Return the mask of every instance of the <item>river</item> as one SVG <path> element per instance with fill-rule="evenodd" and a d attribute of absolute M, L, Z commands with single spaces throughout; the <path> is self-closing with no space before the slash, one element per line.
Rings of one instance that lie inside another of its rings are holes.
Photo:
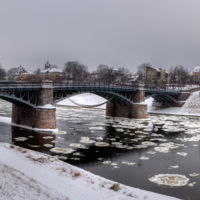
<path fill-rule="evenodd" d="M 103 110 L 73 108 L 58 106 L 56 112 L 58 133 L 54 134 L 46 132 L 36 132 L 29 130 L 0 123 L 0 141 L 10 143 L 30 149 L 53 155 L 58 155 L 64 161 L 101 176 L 129 186 L 184 199 L 190 199 L 194 200 L 200 198 L 199 184 L 200 182 L 200 177 L 192 173 L 200 173 L 200 149 L 199 140 L 200 126 L 198 117 L 181 117 L 158 115 L 153 115 L 147 120 L 135 120 L 111 118 L 105 117 L 105 111 Z M 152 177 L 159 174 L 179 174 L 184 175 L 190 179 L 189 183 L 197 183 L 192 186 L 174 187 L 160 186 L 148 180 Z M 11 117 L 11 104 L 1 100 L 0 115 Z M 56 153 L 49 150 L 56 147 L 65 148 L 69 148 L 74 150 L 74 152 L 67 154 Z M 19 137 L 23 137 L 21 142 Z"/>

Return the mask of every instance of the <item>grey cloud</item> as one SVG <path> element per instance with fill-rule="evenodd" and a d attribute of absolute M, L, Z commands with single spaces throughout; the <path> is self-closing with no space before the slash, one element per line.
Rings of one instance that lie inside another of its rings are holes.
<path fill-rule="evenodd" d="M 199 10 L 200 4 L 199 0 L 184 1 L 182 0 L 153 0 L 149 1 L 141 0 L 126 0 L 122 1 L 118 0 L 84 0 L 80 1 L 76 0 L 62 0 L 58 1 L 52 0 L 35 1 L 19 0 L 0 0 L 0 25 L 1 29 L 0 44 L 0 63 L 7 69 L 18 66 L 21 64 L 26 68 L 31 69 L 42 68 L 47 60 L 63 68 L 65 62 L 72 60 L 76 60 L 88 66 L 90 70 L 95 69 L 101 63 L 116 67 L 128 67 L 133 72 L 137 70 L 137 66 L 144 62 L 150 62 L 156 67 L 168 68 L 178 64 L 182 64 L 186 67 L 191 68 L 196 65 L 200 65 L 199 53 L 200 51 L 200 42 L 199 38 L 200 32 L 200 14 Z"/>

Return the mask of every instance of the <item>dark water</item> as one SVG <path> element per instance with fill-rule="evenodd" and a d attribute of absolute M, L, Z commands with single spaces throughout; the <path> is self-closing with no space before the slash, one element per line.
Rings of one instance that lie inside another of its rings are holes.
<path fill-rule="evenodd" d="M 74 165 L 101 176 L 118 182 L 127 185 L 146 190 L 184 199 L 200 199 L 200 176 L 194 177 L 188 175 L 192 173 L 200 173 L 200 148 L 199 141 L 191 142 L 185 142 L 175 139 L 177 138 L 192 137 L 197 135 L 198 131 L 194 134 L 187 135 L 183 130 L 178 132 L 164 131 L 163 126 L 160 122 L 163 121 L 162 116 L 157 118 L 153 116 L 151 118 L 156 120 L 156 122 L 142 121 L 134 121 L 136 127 L 143 125 L 147 126 L 152 130 L 144 131 L 145 128 L 131 129 L 119 127 L 113 127 L 113 125 L 117 125 L 121 126 L 125 120 L 106 119 L 104 111 L 98 110 L 77 109 L 57 107 L 57 126 L 59 130 L 66 131 L 68 134 L 55 134 L 44 132 L 33 132 L 33 131 L 2 124 L 0 124 L 0 141 L 10 143 L 34 150 L 53 155 L 61 155 L 50 152 L 50 148 L 56 147 L 71 148 L 70 143 L 80 143 L 81 137 L 88 137 L 92 140 L 98 141 L 97 137 L 102 137 L 104 142 L 111 144 L 107 147 L 99 147 L 94 144 L 83 144 L 89 149 L 75 149 L 75 153 L 80 153 L 79 155 L 75 154 L 62 155 L 67 157 L 66 162 Z M 196 182 L 193 188 L 188 186 L 176 188 L 158 186 L 147 179 L 150 177 L 159 174 L 182 174 L 189 178 L 191 182 Z M 169 153 L 156 152 L 153 145 L 142 149 L 136 149 L 132 148 L 144 141 L 148 141 L 152 138 L 151 133 L 162 134 L 162 138 L 168 141 L 154 141 L 158 146 L 163 143 L 173 142 L 185 145 L 177 149 L 170 149 Z M 174 118 L 172 122 L 177 123 L 181 122 L 185 123 L 189 122 L 198 124 L 199 119 L 187 118 Z M 3 115 L 10 116 L 10 111 L 9 107 L 0 109 L 0 116 L 2 111 Z M 124 148 L 117 147 L 111 142 L 122 142 Z M 176 152 L 186 152 L 188 155 L 184 157 L 177 155 Z M 14 141 L 18 137 L 26 137 L 27 141 Z M 134 165 L 128 165 L 121 163 L 124 161 L 137 163 Z M 179 165 L 178 169 L 168 169 L 168 166 Z M 117 165 L 103 164 L 104 161 L 110 161 Z M 142 156 L 150 157 L 148 160 L 144 160 L 138 159 Z M 100 127 L 104 130 L 89 129 L 92 127 Z M 140 138 L 137 136 L 144 136 L 136 142 L 131 139 Z M 157 153 L 151 155 L 147 154 L 148 151 L 153 151 Z M 44 144 L 52 144 L 54 147 L 45 147 Z M 146 134 L 134 132 L 139 130 L 145 132 Z M 169 123 L 171 119 L 167 118 L 164 123 Z M 51 139 L 44 139 L 45 136 L 51 136 Z M 55 139 L 58 143 L 52 143 Z M 177 128 L 176 123 L 173 127 Z M 198 127 L 193 130 L 200 129 Z M 127 145 L 129 149 L 125 148 Z M 189 127 L 187 130 L 191 130 Z"/>

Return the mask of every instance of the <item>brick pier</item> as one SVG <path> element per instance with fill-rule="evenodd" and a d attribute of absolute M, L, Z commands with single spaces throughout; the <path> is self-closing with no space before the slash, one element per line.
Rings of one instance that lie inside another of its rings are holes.
<path fill-rule="evenodd" d="M 140 119 L 144 119 L 148 118 L 147 107 L 148 106 L 144 103 L 144 98 L 145 94 L 144 85 L 140 84 L 142 85 L 139 85 L 139 89 L 135 95 L 135 103 L 122 106 L 115 103 L 107 102 L 106 107 L 106 116 L 114 117 L 131 118 Z"/>
<path fill-rule="evenodd" d="M 20 125 L 28 126 L 33 128 L 48 129 L 56 129 L 56 117 L 55 115 L 56 109 L 53 105 L 53 89 L 52 82 L 50 81 L 43 81 L 42 84 L 42 89 L 39 91 L 37 101 L 37 106 L 36 108 L 30 107 L 26 107 L 23 105 L 14 105 L 13 103 L 12 110 L 12 123 Z"/>

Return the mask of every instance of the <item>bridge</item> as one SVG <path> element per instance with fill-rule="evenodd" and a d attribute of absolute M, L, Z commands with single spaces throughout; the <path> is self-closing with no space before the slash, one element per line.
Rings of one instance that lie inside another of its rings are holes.
<path fill-rule="evenodd" d="M 147 106 L 144 102 L 145 97 L 149 97 L 151 96 L 158 102 L 165 104 L 176 106 L 181 106 L 190 94 L 187 92 L 176 91 L 157 88 L 145 88 L 144 85 L 133 86 L 129 85 L 109 85 L 97 83 L 72 83 L 62 82 L 42 81 L 41 83 L 21 82 L 10 82 L 0 83 L 0 98 L 10 102 L 13 104 L 12 111 L 12 123 L 28 126 L 33 128 L 50 129 L 56 129 L 56 119 L 55 114 L 56 108 L 52 105 L 66 98 L 79 94 L 89 92 L 100 96 L 108 100 L 106 107 L 106 116 L 144 119 L 148 117 L 147 110 Z"/>

